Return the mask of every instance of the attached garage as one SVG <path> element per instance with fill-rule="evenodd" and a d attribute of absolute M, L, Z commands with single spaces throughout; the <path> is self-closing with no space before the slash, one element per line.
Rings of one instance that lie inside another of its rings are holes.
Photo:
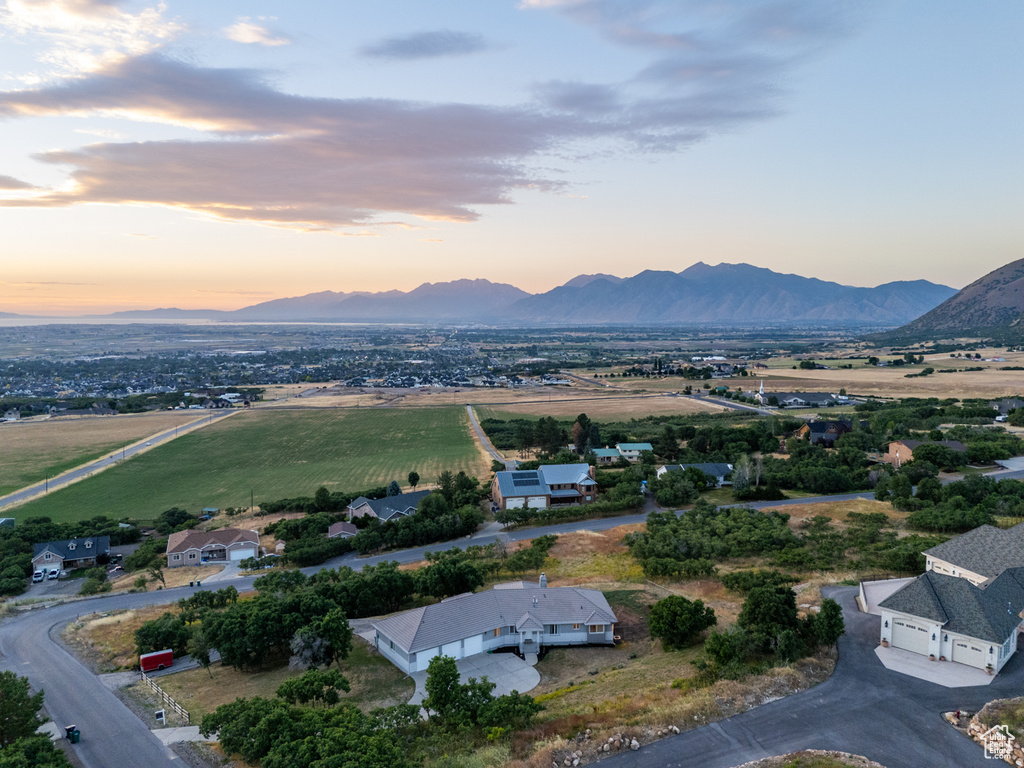
<path fill-rule="evenodd" d="M 952 640 L 952 652 L 951 661 L 960 663 L 974 667 L 983 668 L 986 666 L 986 659 L 985 648 L 979 641 L 969 638 L 954 637 Z"/>
<path fill-rule="evenodd" d="M 918 623 L 911 622 L 898 618 L 893 618 L 892 646 L 925 655 L 929 654 L 929 639 L 928 628 Z"/>
<path fill-rule="evenodd" d="M 256 557 L 256 551 L 255 547 L 241 547 L 237 548 L 230 549 L 230 561 L 237 561 L 253 557 Z"/>

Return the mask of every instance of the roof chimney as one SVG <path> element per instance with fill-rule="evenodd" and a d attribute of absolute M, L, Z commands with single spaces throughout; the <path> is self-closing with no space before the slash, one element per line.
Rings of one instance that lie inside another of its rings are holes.
<path fill-rule="evenodd" d="M 547 579 L 546 575 L 543 571 L 540 575 L 539 584 L 542 589 L 547 589 Z"/>

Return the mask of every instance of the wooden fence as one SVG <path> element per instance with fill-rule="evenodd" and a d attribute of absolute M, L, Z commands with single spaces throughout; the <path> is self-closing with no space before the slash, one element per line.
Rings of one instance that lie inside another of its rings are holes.
<path fill-rule="evenodd" d="M 145 682 L 161 699 L 167 706 L 184 718 L 185 722 L 190 725 L 190 717 L 189 712 L 182 707 L 172 698 L 149 676 L 144 672 L 142 672 L 142 678 Z"/>

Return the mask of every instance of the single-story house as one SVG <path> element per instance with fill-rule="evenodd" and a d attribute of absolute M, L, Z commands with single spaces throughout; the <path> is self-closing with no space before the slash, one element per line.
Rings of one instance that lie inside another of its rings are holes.
<path fill-rule="evenodd" d="M 96 565 L 98 556 L 102 554 L 109 555 L 110 549 L 110 536 L 97 536 L 34 544 L 32 562 L 35 569 L 62 570 Z"/>
<path fill-rule="evenodd" d="M 594 476 L 594 469 L 586 463 L 558 465 L 544 465 L 536 470 L 497 471 L 491 487 L 491 497 L 499 509 L 516 509 L 522 507 L 543 509 L 551 506 L 594 503 L 598 497 L 598 488 Z"/>
<path fill-rule="evenodd" d="M 202 531 L 191 529 L 174 533 L 169 536 L 166 553 L 168 567 L 237 561 L 252 557 L 258 557 L 260 553 L 259 534 L 253 530 L 225 528 L 211 531 Z"/>
<path fill-rule="evenodd" d="M 715 482 L 715 487 L 720 487 L 725 484 L 731 483 L 730 477 L 733 469 L 733 465 L 726 463 L 699 463 L 691 464 L 663 465 L 657 469 L 657 478 L 660 479 L 667 473 L 677 471 L 684 471 L 689 468 L 694 468 L 713 478 Z"/>
<path fill-rule="evenodd" d="M 491 590 L 454 596 L 439 603 L 406 611 L 374 623 L 374 646 L 389 660 L 406 673 L 426 670 L 431 659 L 443 655 L 459 659 L 500 648 L 514 647 L 520 654 L 535 653 L 545 646 L 592 645 L 613 645 L 616 617 L 601 591 L 572 587 L 548 587 L 544 574 L 537 583 L 520 581 L 497 585 Z"/>
<path fill-rule="evenodd" d="M 954 440 L 932 441 L 908 440 L 894 441 L 889 444 L 887 452 L 883 457 L 884 461 L 897 467 L 909 462 L 913 461 L 913 451 L 920 446 L 926 444 L 943 446 L 956 453 L 965 453 L 968 449 L 962 442 Z"/>
<path fill-rule="evenodd" d="M 598 465 L 608 465 L 618 462 L 622 455 L 617 448 L 599 448 L 593 450 L 597 466 Z"/>
<path fill-rule="evenodd" d="M 328 529 L 328 539 L 339 538 L 349 538 L 357 534 L 359 529 L 350 522 L 341 521 L 332 524 Z"/>
<path fill-rule="evenodd" d="M 641 454 L 643 451 L 653 452 L 653 447 L 651 443 L 617 443 L 616 448 L 622 457 L 631 462 L 638 462 Z"/>
<path fill-rule="evenodd" d="M 1020 409 L 1024 409 L 1024 400 L 1017 398 L 1002 398 L 1002 399 L 988 402 L 993 409 L 998 411 L 1000 415 L 1006 415 L 1011 411 Z"/>
<path fill-rule="evenodd" d="M 350 518 L 368 515 L 379 519 L 383 522 L 396 518 L 413 514 L 421 500 L 429 494 L 431 490 L 422 490 L 376 499 L 370 499 L 361 496 L 352 501 L 347 508 Z"/>
<path fill-rule="evenodd" d="M 854 424 L 851 420 L 820 421 L 812 419 L 795 431 L 794 436 L 808 441 L 814 445 L 820 445 L 831 447 L 840 435 L 852 432 Z M 862 421 L 860 425 L 863 429 L 867 427 L 867 422 Z"/>
<path fill-rule="evenodd" d="M 1006 531 L 985 525 L 925 551 L 926 572 L 878 604 L 882 618 L 881 637 L 883 644 L 925 655 L 934 660 L 956 662 L 983 669 L 989 667 L 997 673 L 1017 649 L 1017 636 L 1024 626 L 1024 523 Z"/>

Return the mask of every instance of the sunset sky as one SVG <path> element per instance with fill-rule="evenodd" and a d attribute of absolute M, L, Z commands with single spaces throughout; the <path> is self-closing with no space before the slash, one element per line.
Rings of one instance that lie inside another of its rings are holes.
<path fill-rule="evenodd" d="M 423 282 L 482 277 L 538 293 L 585 272 L 630 276 L 646 268 L 679 271 L 696 262 L 740 262 L 861 286 L 920 277 L 958 287 L 1024 254 L 1024 5 L 1020 0 L 849 0 L 674 0 L 383 0 L 374 3 L 240 0 L 0 0 L 0 311 L 60 315 L 167 306 L 231 309 L 274 298 L 320 291 L 411 289 Z"/>

